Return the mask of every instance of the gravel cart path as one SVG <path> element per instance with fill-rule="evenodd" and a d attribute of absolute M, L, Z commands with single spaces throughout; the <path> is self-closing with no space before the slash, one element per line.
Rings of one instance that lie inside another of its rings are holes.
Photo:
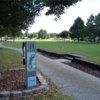
<path fill-rule="evenodd" d="M 100 79 L 95 77 L 91 75 L 76 69 L 64 64 L 59 62 L 59 61 L 52 59 L 46 57 L 38 53 L 37 56 L 37 66 L 41 71 L 45 75 L 49 77 L 55 84 L 57 86 L 66 94 L 70 96 L 76 100 L 100 100 Z M 15 48 L 13 49 L 18 51 L 21 52 L 21 49 Z M 3 47 L 5 47 L 4 45 Z M 12 48 L 10 48 L 12 49 L 14 48 Z"/>

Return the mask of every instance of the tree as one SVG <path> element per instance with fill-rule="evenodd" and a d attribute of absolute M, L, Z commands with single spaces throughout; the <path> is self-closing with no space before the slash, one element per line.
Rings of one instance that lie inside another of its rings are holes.
<path fill-rule="evenodd" d="M 38 3 L 39 4 L 35 4 L 34 0 L 12 0 L 4 1 L 0 0 L 0 27 L 3 27 L 3 30 L 7 29 L 6 32 L 8 35 L 12 35 L 14 37 L 19 33 L 20 33 L 21 30 L 26 30 L 30 24 L 32 24 L 34 21 L 34 19 L 39 12 L 42 8 L 42 5 Z"/>
<path fill-rule="evenodd" d="M 64 42 L 66 37 L 67 39 L 69 32 L 67 31 L 63 31 L 60 33 L 60 37 L 64 39 Z"/>
<path fill-rule="evenodd" d="M 0 29 L 0 37 L 2 42 L 2 38 L 4 34 L 4 32 L 1 26 Z"/>
<path fill-rule="evenodd" d="M 29 35 L 28 30 L 26 30 L 24 34 L 24 37 L 28 37 Z"/>
<path fill-rule="evenodd" d="M 9 34 L 15 37 L 18 33 L 20 33 L 21 30 L 26 30 L 29 26 L 30 24 L 34 23 L 34 21 L 35 17 L 39 15 L 41 11 L 44 7 L 48 7 L 48 12 L 47 10 L 46 15 L 48 15 L 53 14 L 57 16 L 58 19 L 62 13 L 63 14 L 65 10 L 65 8 L 71 7 L 70 6 L 75 4 L 80 1 L 82 0 L 5 0 L 7 1 L 3 0 L 0 0 L 0 33 L 1 31 L 1 26 L 4 32 L 5 29 L 7 29 L 6 32 L 9 36 Z"/>
<path fill-rule="evenodd" d="M 36 34 L 38 34 L 38 38 L 41 39 L 46 39 L 47 37 L 47 31 L 42 29 Z"/>
<path fill-rule="evenodd" d="M 100 13 L 96 16 L 95 17 L 95 27 L 96 37 L 99 44 L 100 41 Z"/>
<path fill-rule="evenodd" d="M 56 38 L 57 37 L 57 33 L 49 33 L 49 37 L 52 38 Z"/>
<path fill-rule="evenodd" d="M 30 33 L 28 37 L 28 38 L 32 39 L 33 38 L 38 38 L 38 34 L 36 33 Z"/>
<path fill-rule="evenodd" d="M 75 4 L 80 1 L 82 0 L 44 0 L 45 2 L 46 7 L 49 7 L 48 12 L 47 10 L 46 15 L 50 15 L 53 14 L 57 16 L 59 18 L 61 14 L 63 14 L 65 10 L 66 9 L 70 7 L 70 6 Z"/>
<path fill-rule="evenodd" d="M 95 16 L 92 14 L 91 14 L 87 21 L 86 26 L 87 24 L 87 32 L 86 32 L 88 37 L 89 37 L 90 42 L 91 41 L 94 41 L 95 43 L 95 36 L 96 38 L 95 34 L 96 36 L 95 32 L 94 28 L 95 30 L 95 24 L 94 19 L 95 21 Z"/>
<path fill-rule="evenodd" d="M 84 22 L 79 16 L 74 22 L 74 23 L 70 28 L 71 36 L 70 34 L 71 38 L 75 39 L 75 37 L 78 41 L 83 40 L 84 36 L 83 32 L 84 26 Z"/>

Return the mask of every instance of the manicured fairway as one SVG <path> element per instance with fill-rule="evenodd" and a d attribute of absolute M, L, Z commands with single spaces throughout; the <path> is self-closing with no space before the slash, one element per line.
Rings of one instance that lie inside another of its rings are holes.
<path fill-rule="evenodd" d="M 88 57 L 84 59 L 100 64 L 100 44 L 96 44 L 86 43 L 81 43 L 67 42 L 63 43 L 65 42 L 43 42 L 45 43 L 41 42 L 39 43 L 37 43 L 37 47 L 40 48 L 50 51 L 56 52 L 57 53 L 66 54 L 70 53 L 71 54 L 78 54 Z"/>
<path fill-rule="evenodd" d="M 41 41 L 37 41 L 37 48 L 39 48 L 54 52 L 64 54 L 69 54 L 67 53 L 74 54 L 72 53 L 77 54 L 78 54 L 88 57 L 84 59 L 91 61 L 92 61 L 96 63 L 99 63 L 100 65 L 100 44 L 92 43 L 88 43 L 84 42 L 86 43 L 82 43 L 74 42 L 76 43 L 72 42 L 60 42 L 62 41 L 58 42 L 60 41 L 54 42 L 50 42 L 46 41 L 48 42 L 44 41 L 45 42 Z M 18 48 L 21 48 L 22 44 L 22 42 L 17 42 L 15 43 L 10 43 L 4 45 L 15 47 Z"/>

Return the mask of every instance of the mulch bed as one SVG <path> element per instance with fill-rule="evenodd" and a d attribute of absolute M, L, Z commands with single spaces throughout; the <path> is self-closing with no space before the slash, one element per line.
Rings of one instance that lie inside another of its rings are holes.
<path fill-rule="evenodd" d="M 86 66 L 81 65 L 76 63 L 68 62 L 61 62 L 75 68 L 85 72 L 97 77 L 100 78 L 100 72 L 95 70 L 93 70 L 89 68 Z"/>
<path fill-rule="evenodd" d="M 26 87 L 25 74 L 25 70 L 23 69 L 19 69 L 21 70 L 10 70 L 0 71 L 1 76 L 0 79 L 0 92 L 3 91 L 20 91 L 28 89 Z M 37 80 L 37 86 L 36 87 L 32 87 L 32 89 L 40 86 L 40 83 L 38 79 Z"/>

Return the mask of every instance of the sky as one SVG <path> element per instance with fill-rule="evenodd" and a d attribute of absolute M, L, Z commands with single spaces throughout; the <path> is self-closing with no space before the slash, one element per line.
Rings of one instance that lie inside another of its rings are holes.
<path fill-rule="evenodd" d="M 47 16 L 46 17 L 44 13 L 46 10 L 45 8 L 41 13 L 43 14 L 40 16 L 35 18 L 35 23 L 32 23 L 34 24 L 30 26 L 28 32 L 30 33 L 34 32 L 38 32 L 41 29 L 47 30 L 48 33 L 59 33 L 63 31 L 63 30 L 67 30 L 68 31 L 71 26 L 72 26 L 74 22 L 77 17 L 81 17 L 84 22 L 86 23 L 87 19 L 89 18 L 91 14 L 96 15 L 99 13 L 100 13 L 100 0 L 81 0 L 83 1 L 79 2 L 75 5 L 68 8 L 65 12 L 65 14 L 61 15 L 61 17 L 58 21 L 54 21 L 55 16 L 51 15 Z"/>

